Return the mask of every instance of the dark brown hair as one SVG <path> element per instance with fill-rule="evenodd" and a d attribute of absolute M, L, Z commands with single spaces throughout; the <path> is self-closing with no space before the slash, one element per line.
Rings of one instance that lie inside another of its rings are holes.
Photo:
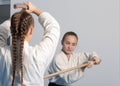
<path fill-rule="evenodd" d="M 63 37 L 61 43 L 62 41 L 62 45 L 66 37 L 70 35 L 75 36 L 78 41 L 78 37 L 76 33 L 71 31 L 67 32 L 66 32 Z"/>
<path fill-rule="evenodd" d="M 14 85 L 15 78 L 16 74 L 16 70 L 17 71 L 21 70 L 21 84 L 23 84 L 23 55 L 24 41 L 25 37 L 28 32 L 30 26 L 33 25 L 34 25 L 34 20 L 32 16 L 30 14 L 26 12 L 20 11 L 21 12 L 17 12 L 12 15 L 11 20 L 11 25 L 10 29 L 11 27 L 12 41 L 12 61 L 13 73 L 13 77 L 12 86 Z M 18 69 L 19 68 L 21 69 Z"/>

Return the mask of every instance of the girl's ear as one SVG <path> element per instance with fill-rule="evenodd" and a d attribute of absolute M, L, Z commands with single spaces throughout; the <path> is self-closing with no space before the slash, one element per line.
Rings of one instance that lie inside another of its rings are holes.
<path fill-rule="evenodd" d="M 33 29 L 32 25 L 29 29 L 29 35 L 32 35 L 33 33 Z"/>
<path fill-rule="evenodd" d="M 33 28 L 30 28 L 30 35 L 34 34 L 33 33 Z"/>

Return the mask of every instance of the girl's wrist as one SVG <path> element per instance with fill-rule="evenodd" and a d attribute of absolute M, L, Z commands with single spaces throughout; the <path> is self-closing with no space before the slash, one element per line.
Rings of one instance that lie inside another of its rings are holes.
<path fill-rule="evenodd" d="M 42 12 L 42 10 L 38 9 L 36 9 L 32 12 L 35 13 L 38 17 Z"/>

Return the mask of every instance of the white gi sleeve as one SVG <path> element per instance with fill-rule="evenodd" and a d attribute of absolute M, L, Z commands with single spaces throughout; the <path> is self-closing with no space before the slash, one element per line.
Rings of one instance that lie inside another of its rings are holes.
<path fill-rule="evenodd" d="M 7 20 L 1 24 L 0 27 L 0 47 L 2 47 L 6 45 L 9 45 L 10 43 L 9 36 L 10 38 L 10 20 Z"/>
<path fill-rule="evenodd" d="M 53 57 L 58 43 L 60 35 L 60 27 L 58 23 L 49 13 L 45 12 L 43 12 L 43 13 L 39 15 L 39 21 L 42 26 L 44 29 L 44 33 L 42 39 L 39 44 L 36 45 L 35 49 L 35 53 L 37 57 L 37 60 L 41 62 L 43 62 L 43 63 L 45 67 L 48 66 L 48 65 L 51 61 Z M 41 52 L 41 56 L 40 54 Z"/>

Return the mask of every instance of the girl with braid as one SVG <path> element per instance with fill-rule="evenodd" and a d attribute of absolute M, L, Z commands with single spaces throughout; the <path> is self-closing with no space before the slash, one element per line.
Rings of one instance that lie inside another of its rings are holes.
<path fill-rule="evenodd" d="M 43 77 L 45 71 L 47 67 L 52 60 L 54 54 L 58 43 L 60 32 L 60 28 L 58 23 L 49 13 L 45 12 L 42 11 L 35 6 L 30 2 L 25 2 L 23 7 L 16 7 L 19 8 L 25 8 L 22 11 L 14 13 L 11 18 L 11 23 L 10 28 L 12 39 L 12 44 L 8 46 L 8 45 L 5 46 L 0 48 L 0 86 L 44 86 L 44 82 Z M 33 32 L 34 28 L 34 20 L 30 13 L 33 13 L 37 15 L 40 23 L 44 29 L 44 33 L 41 41 L 37 44 L 34 47 L 29 45 Z M 24 7 L 25 5 L 26 7 L 26 8 Z"/>

